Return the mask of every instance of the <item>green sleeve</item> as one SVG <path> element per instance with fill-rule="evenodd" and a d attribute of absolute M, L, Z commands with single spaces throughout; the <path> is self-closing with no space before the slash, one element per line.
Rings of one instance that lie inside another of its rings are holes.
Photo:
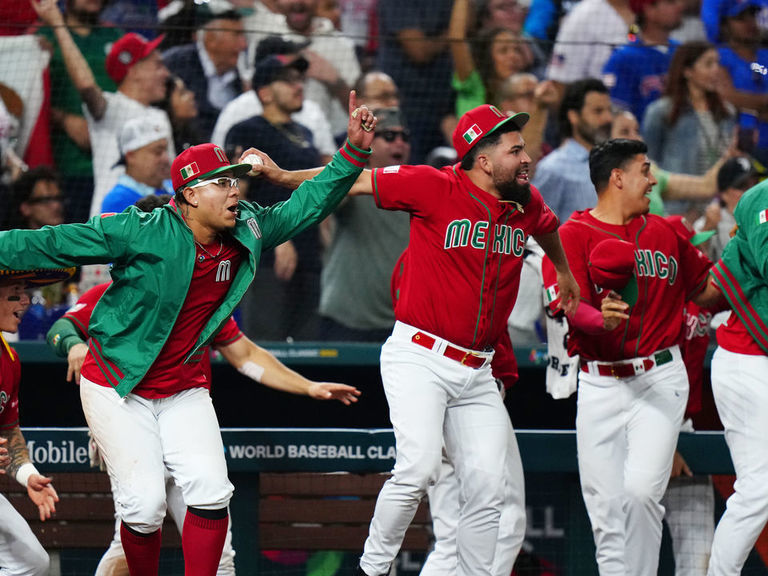
<path fill-rule="evenodd" d="M 456 93 L 455 113 L 457 117 L 461 117 L 466 112 L 476 107 L 486 103 L 486 90 L 481 78 L 477 70 L 473 70 L 471 74 L 462 82 L 454 73 L 452 80 L 452 86 Z"/>
<path fill-rule="evenodd" d="M 67 357 L 70 349 L 77 344 L 86 343 L 82 334 L 77 328 L 74 323 L 63 317 L 57 320 L 51 327 L 48 332 L 46 338 L 47 342 L 57 355 L 61 357 Z"/>
<path fill-rule="evenodd" d="M 0 268 L 14 270 L 68 267 L 87 264 L 105 264 L 119 261 L 126 253 L 126 249 L 131 243 L 130 239 L 140 214 L 134 211 L 103 217 L 95 216 L 85 223 L 67 224 L 55 226 L 46 226 L 37 230 L 21 230 L 17 229 L 0 232 Z"/>
<path fill-rule="evenodd" d="M 305 181 L 292 193 L 289 199 L 262 209 L 260 213 L 260 220 L 263 236 L 263 250 L 269 249 L 283 243 L 312 225 L 320 222 L 333 212 L 339 204 L 344 199 L 362 171 L 371 152 L 362 150 L 352 145 L 347 141 L 320 173 L 313 178 Z"/>

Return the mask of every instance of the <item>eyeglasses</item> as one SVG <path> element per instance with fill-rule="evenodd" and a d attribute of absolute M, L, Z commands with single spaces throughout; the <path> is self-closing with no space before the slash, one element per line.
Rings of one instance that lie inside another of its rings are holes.
<path fill-rule="evenodd" d="M 408 131 L 384 130 L 375 134 L 383 139 L 387 142 L 392 144 L 398 136 L 402 139 L 404 143 L 408 143 L 410 140 L 410 134 Z"/>
<path fill-rule="evenodd" d="M 189 188 L 196 188 L 208 185 L 213 184 L 221 188 L 229 189 L 234 188 L 239 188 L 239 179 L 230 177 L 219 177 L 214 179 L 209 179 L 200 181 L 193 185 L 189 186 Z"/>
<path fill-rule="evenodd" d="M 52 196 L 32 198 L 27 199 L 25 203 L 32 204 L 46 204 L 56 202 L 64 202 L 66 198 L 62 195 L 58 195 L 56 196 Z"/>

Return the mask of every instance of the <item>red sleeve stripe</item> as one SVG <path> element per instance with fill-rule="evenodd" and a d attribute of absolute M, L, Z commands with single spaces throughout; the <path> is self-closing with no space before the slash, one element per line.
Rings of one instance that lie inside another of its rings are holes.
<path fill-rule="evenodd" d="M 365 162 L 361 161 L 354 157 L 344 148 L 340 149 L 340 154 L 349 162 L 355 166 L 361 168 L 365 167 Z"/>
<path fill-rule="evenodd" d="M 757 313 L 747 300 L 738 283 L 731 272 L 722 261 L 714 266 L 711 271 L 718 285 L 722 290 L 732 307 L 749 331 L 760 347 L 768 353 L 768 328 L 762 321 Z"/>
<path fill-rule="evenodd" d="M 364 150 L 354 145 L 347 139 L 345 143 L 343 148 L 350 154 L 356 157 L 361 161 L 366 162 L 373 151 L 370 149 Z"/>
<path fill-rule="evenodd" d="M 230 338 L 219 341 L 215 341 L 213 344 L 214 347 L 220 347 L 227 346 L 241 339 L 244 335 L 240 330 L 237 334 Z"/>
<path fill-rule="evenodd" d="M 93 338 L 89 338 L 89 348 L 99 369 L 113 388 L 116 388 L 119 383 L 124 377 L 124 375 L 117 366 L 105 359 L 102 354 L 100 344 Z"/>
<path fill-rule="evenodd" d="M 372 190 L 375 202 L 377 207 L 381 207 L 381 201 L 380 196 L 378 190 L 377 182 L 378 168 L 376 168 L 371 171 Z"/>

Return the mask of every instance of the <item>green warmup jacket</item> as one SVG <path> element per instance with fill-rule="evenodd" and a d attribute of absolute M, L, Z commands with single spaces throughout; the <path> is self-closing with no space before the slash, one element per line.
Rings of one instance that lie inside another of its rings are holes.
<path fill-rule="evenodd" d="M 0 233 L 0 268 L 21 270 L 65 267 L 88 264 L 113 263 L 111 274 L 113 283 L 95 307 L 89 328 L 90 335 L 89 350 L 106 379 L 123 398 L 140 382 L 161 351 L 182 308 L 192 277 L 195 259 L 195 246 L 192 232 L 174 204 L 169 204 L 150 213 L 131 207 L 119 214 L 93 217 L 87 223 L 62 225 L 34 230 L 12 230 Z M 249 253 L 243 260 L 222 305 L 216 309 L 187 355 L 185 363 L 200 361 L 203 350 L 231 315 L 253 279 L 262 251 L 283 243 L 298 233 L 328 216 L 345 196 L 361 172 L 369 154 L 352 146 L 347 142 L 320 174 L 304 183 L 285 201 L 266 207 L 240 201 L 240 213 L 231 234 Z"/>
<path fill-rule="evenodd" d="M 733 309 L 760 347 L 768 354 L 768 180 L 746 191 L 735 208 L 734 215 L 738 228 L 735 235 L 726 246 L 720 259 L 712 269 L 711 273 Z"/>

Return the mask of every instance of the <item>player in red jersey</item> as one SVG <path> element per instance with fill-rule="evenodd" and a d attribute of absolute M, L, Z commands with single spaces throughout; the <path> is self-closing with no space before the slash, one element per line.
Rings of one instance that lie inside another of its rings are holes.
<path fill-rule="evenodd" d="M 268 351 L 255 344 L 241 332 L 234 320 L 230 319 L 213 339 L 212 347 L 218 350 L 229 363 L 245 375 L 272 388 L 292 393 L 306 395 L 319 400 L 336 399 L 347 405 L 356 402 L 360 392 L 356 387 L 337 383 L 310 381 L 284 365 Z M 88 328 L 94 307 L 111 283 L 105 283 L 96 286 L 85 292 L 74 306 L 52 326 L 48 333 L 48 342 L 59 355 L 68 357 L 67 380 L 79 383 L 80 370 L 87 353 Z M 120 521 L 118 516 L 112 543 L 97 567 L 96 576 L 128 573 L 120 535 Z M 186 509 L 178 487 L 168 475 L 166 483 L 168 509 L 181 533 Z M 235 574 L 230 524 L 216 576 L 230 576 Z M 210 355 L 206 354 L 201 361 L 201 368 L 206 374 L 207 381 L 211 381 Z M 113 489 L 113 496 L 117 499 L 117 492 Z"/>
<path fill-rule="evenodd" d="M 558 221 L 528 180 L 529 161 L 519 129 L 529 120 L 525 113 L 509 116 L 486 104 L 463 114 L 452 137 L 461 164 L 438 169 L 426 166 L 391 166 L 363 172 L 353 187 L 352 193 L 372 193 L 379 208 L 405 211 L 411 214 L 410 240 L 405 265 L 408 271 L 400 286 L 394 331 L 381 350 L 381 372 L 396 440 L 397 456 L 393 473 L 380 492 L 358 573 L 379 576 L 389 571 L 420 501 L 439 473 L 443 444 L 454 465 L 464 496 L 457 529 L 457 575 L 491 575 L 509 465 L 522 469 L 516 446 L 510 446 L 509 420 L 491 371 L 492 348 L 504 331 L 517 295 L 524 248 L 528 236 L 533 235 L 555 263 L 565 308 L 570 311 L 578 302 L 578 289 L 565 260 L 557 231 Z M 289 188 L 316 174 L 317 170 L 284 172 L 263 154 L 262 174 Z M 522 484 L 514 488 L 522 495 Z"/>
<path fill-rule="evenodd" d="M 25 441 L 20 429 L 18 396 L 21 373 L 20 359 L 0 333 L 0 473 L 12 476 L 25 488 L 31 500 L 38 508 L 40 521 L 46 521 L 55 511 L 55 505 L 59 500 L 50 478 L 41 476 L 30 459 Z M 27 523 L 4 496 L 0 495 L 0 574 L 42 576 L 49 573 L 49 557 Z M 4 273 L 0 278 L 0 330 L 9 333 L 16 333 L 22 316 L 31 303 L 24 289 L 31 284 L 39 286 L 58 281 L 71 277 L 74 269 L 59 272 L 48 272 Z"/>
<path fill-rule="evenodd" d="M 579 469 L 583 496 L 592 523 L 600 576 L 656 575 L 664 511 L 660 503 L 670 477 L 674 453 L 688 395 L 688 380 L 679 347 L 684 302 L 692 298 L 699 305 L 710 305 L 719 299 L 719 291 L 706 281 L 711 263 L 662 218 L 648 214 L 650 188 L 655 184 L 644 143 L 633 140 L 613 140 L 594 148 L 590 155 L 590 176 L 599 196 L 594 209 L 576 212 L 560 231 L 571 268 L 581 288 L 581 303 L 570 320 L 569 354 L 580 354 L 579 390 L 576 422 Z M 552 265 L 545 258 L 544 279 L 550 293 L 556 296 Z M 623 288 L 623 297 L 612 290 Z"/>

